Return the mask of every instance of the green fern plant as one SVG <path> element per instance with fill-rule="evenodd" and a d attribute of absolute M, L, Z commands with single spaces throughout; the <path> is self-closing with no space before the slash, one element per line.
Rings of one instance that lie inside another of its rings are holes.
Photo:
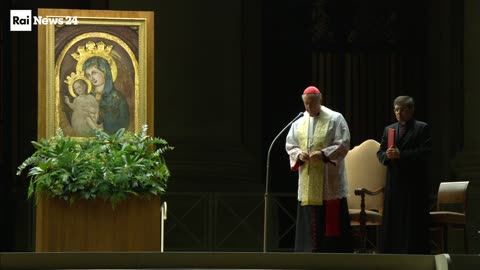
<path fill-rule="evenodd" d="M 127 132 L 123 129 L 118 130 L 115 134 L 110 135 L 100 130 L 95 130 L 95 138 L 87 140 L 76 140 L 63 135 L 62 131 L 58 130 L 57 135 L 49 139 L 43 139 L 38 142 L 32 141 L 36 151 L 17 168 L 17 175 L 21 174 L 25 169 L 29 168 L 27 176 L 29 180 L 28 198 L 36 197 L 41 193 L 53 197 L 64 199 L 72 203 L 76 199 L 89 199 L 102 198 L 114 205 L 132 195 L 149 197 L 158 196 L 166 192 L 167 184 L 170 174 L 164 158 L 164 153 L 173 149 L 165 140 L 147 135 L 147 126 L 143 125 L 141 133 Z"/>

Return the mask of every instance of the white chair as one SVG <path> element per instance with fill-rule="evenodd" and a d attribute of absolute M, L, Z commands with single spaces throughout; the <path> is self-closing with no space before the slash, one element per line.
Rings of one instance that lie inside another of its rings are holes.
<path fill-rule="evenodd" d="M 379 162 L 376 155 L 380 145 L 377 141 L 370 139 L 350 150 L 345 159 L 346 171 L 348 179 L 350 196 L 348 199 L 349 212 L 352 226 L 359 226 L 359 235 L 361 243 L 361 251 L 365 253 L 367 238 L 366 232 L 367 226 L 379 226 L 382 222 L 382 217 L 384 197 L 383 193 L 386 179 L 386 167 Z M 367 199 L 365 195 L 369 195 Z"/>

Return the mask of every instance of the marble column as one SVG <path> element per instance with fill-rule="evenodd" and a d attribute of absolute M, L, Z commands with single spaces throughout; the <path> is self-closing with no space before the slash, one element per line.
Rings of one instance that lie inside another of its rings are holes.
<path fill-rule="evenodd" d="M 480 18 L 478 15 L 480 12 L 480 1 L 474 0 L 464 0 L 464 54 L 463 58 L 464 62 L 464 125 L 463 136 L 464 144 L 463 151 L 457 154 L 453 162 L 453 167 L 457 180 L 461 180 L 480 181 L 480 118 L 480 45 Z"/>
<path fill-rule="evenodd" d="M 480 127 L 479 123 L 480 109 L 480 18 L 478 15 L 480 12 L 480 1 L 474 0 L 464 0 L 464 53 L 463 57 L 464 63 L 464 95 L 463 150 L 457 154 L 452 163 L 454 173 L 456 180 L 466 180 L 470 181 L 467 201 L 467 224 L 468 238 L 470 253 L 478 253 L 480 250 L 480 216 L 472 210 L 480 208 Z"/>

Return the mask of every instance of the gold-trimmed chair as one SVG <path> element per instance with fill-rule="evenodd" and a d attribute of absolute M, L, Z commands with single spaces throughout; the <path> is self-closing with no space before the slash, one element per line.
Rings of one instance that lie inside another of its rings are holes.
<path fill-rule="evenodd" d="M 366 252 L 367 236 L 367 226 L 379 226 L 382 222 L 382 218 L 384 195 L 384 189 L 386 177 L 386 167 L 379 162 L 376 155 L 380 145 L 377 141 L 370 139 L 350 150 L 345 159 L 346 170 L 349 186 L 349 191 L 350 195 L 348 199 L 349 211 L 352 226 L 359 226 L 359 236 L 361 245 L 360 252 Z"/>
<path fill-rule="evenodd" d="M 459 181 L 457 182 L 444 182 L 440 183 L 437 196 L 436 211 L 430 212 L 431 224 L 430 228 L 433 230 L 438 229 L 442 231 L 442 245 L 441 252 L 448 253 L 448 233 L 450 229 L 461 229 L 464 233 L 464 243 L 465 253 L 468 253 L 468 241 L 466 226 L 467 191 L 469 182 L 467 181 Z"/>

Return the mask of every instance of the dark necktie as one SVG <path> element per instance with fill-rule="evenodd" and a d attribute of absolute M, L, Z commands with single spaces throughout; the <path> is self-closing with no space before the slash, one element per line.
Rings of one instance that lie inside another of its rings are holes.
<path fill-rule="evenodd" d="M 407 128 L 407 126 L 405 125 L 401 125 L 400 123 L 399 134 L 399 138 L 402 139 L 406 132 Z"/>

